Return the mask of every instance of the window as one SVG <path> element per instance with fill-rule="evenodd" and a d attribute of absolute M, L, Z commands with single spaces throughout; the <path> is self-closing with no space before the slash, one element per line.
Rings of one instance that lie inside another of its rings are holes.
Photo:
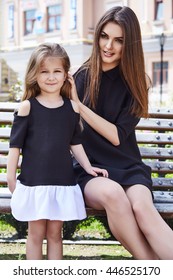
<path fill-rule="evenodd" d="M 156 87 L 160 85 L 161 68 L 161 63 L 159 62 L 154 62 L 153 65 L 153 86 Z M 168 82 L 168 62 L 163 62 L 163 84 L 167 84 Z"/>
<path fill-rule="evenodd" d="M 75 30 L 76 28 L 76 0 L 71 0 L 70 5 L 70 28 L 71 30 Z"/>
<path fill-rule="evenodd" d="M 163 0 L 155 0 L 155 20 L 163 20 Z"/>
<path fill-rule="evenodd" d="M 56 30 L 60 30 L 61 26 L 62 7 L 61 5 L 53 5 L 55 6 L 51 6 L 47 7 L 47 31 L 50 32 Z"/>
<path fill-rule="evenodd" d="M 127 4 L 122 3 L 125 1 L 121 1 L 115 0 L 117 1 L 113 0 L 115 1 L 108 1 L 110 2 L 106 1 L 108 2 L 104 1 L 106 2 L 106 10 L 110 10 L 109 9 L 114 7 L 117 6 L 122 6 Z"/>
<path fill-rule="evenodd" d="M 8 13 L 8 38 L 14 38 L 14 4 L 10 5 L 9 4 Z"/>
<path fill-rule="evenodd" d="M 24 35 L 30 34 L 33 33 L 34 25 L 36 18 L 35 20 L 35 16 L 36 10 L 35 9 L 33 10 L 29 10 L 24 12 L 24 20 L 25 22 L 24 27 L 25 25 L 24 29 L 25 27 L 24 31 Z"/>

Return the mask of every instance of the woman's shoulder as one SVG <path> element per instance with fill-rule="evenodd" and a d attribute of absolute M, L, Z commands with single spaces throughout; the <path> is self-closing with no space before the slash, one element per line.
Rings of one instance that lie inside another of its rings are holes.
<path fill-rule="evenodd" d="M 31 105 L 29 100 L 25 100 L 21 102 L 18 108 L 18 115 L 21 116 L 25 116 L 29 115 L 30 111 Z"/>
<path fill-rule="evenodd" d="M 85 67 L 83 66 L 79 68 L 73 75 L 74 79 L 77 80 L 75 79 L 80 80 L 84 80 L 85 79 L 88 72 L 88 69 Z"/>

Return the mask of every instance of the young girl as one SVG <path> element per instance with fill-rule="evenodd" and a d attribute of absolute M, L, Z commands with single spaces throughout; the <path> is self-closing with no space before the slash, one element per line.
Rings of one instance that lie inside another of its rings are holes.
<path fill-rule="evenodd" d="M 63 48 L 57 44 L 42 44 L 36 48 L 31 56 L 27 69 L 25 79 L 25 90 L 23 99 L 17 113 L 15 113 L 11 134 L 7 168 L 7 178 L 9 189 L 13 193 L 11 203 L 12 213 L 15 218 L 20 221 L 28 221 L 28 236 L 26 248 L 26 253 L 27 259 L 42 259 L 42 247 L 43 239 L 47 238 L 47 259 L 62 259 L 62 239 L 61 234 L 63 221 L 84 219 L 86 215 L 82 194 L 79 185 L 76 184 L 73 168 L 71 150 L 74 156 L 87 173 L 94 177 L 101 173 L 102 176 L 107 177 L 107 171 L 103 169 L 92 167 L 87 157 L 81 144 L 79 119 L 80 119 L 78 107 L 76 103 L 68 98 L 71 91 L 75 91 L 75 85 L 73 80 L 68 78 L 68 73 L 70 66 L 69 57 Z M 21 171 L 16 181 L 16 173 L 20 152 L 22 148 L 22 156 Z"/>

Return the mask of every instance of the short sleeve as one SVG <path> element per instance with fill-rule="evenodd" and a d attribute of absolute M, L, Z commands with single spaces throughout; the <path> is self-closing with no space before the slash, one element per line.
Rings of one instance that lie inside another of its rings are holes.
<path fill-rule="evenodd" d="M 81 142 L 81 131 L 80 118 L 80 114 L 76 113 L 75 114 L 75 128 L 72 139 L 70 144 L 72 145 L 76 145 L 81 144 L 82 140 Z"/>
<path fill-rule="evenodd" d="M 131 133 L 134 132 L 135 128 L 138 123 L 140 119 L 141 118 L 136 117 L 136 116 L 129 112 L 129 107 L 124 107 L 126 108 L 123 108 L 119 115 L 117 120 L 116 121 L 116 125 L 118 132 L 120 143 L 121 143 L 126 140 Z"/>
<path fill-rule="evenodd" d="M 10 148 L 23 148 L 24 143 L 26 134 L 27 133 L 28 121 L 28 116 L 19 116 L 16 111 L 14 114 L 14 120 L 12 126 L 10 138 Z"/>

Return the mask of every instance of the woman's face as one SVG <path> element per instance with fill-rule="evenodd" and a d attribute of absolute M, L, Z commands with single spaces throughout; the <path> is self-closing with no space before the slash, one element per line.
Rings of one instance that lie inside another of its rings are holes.
<path fill-rule="evenodd" d="M 101 57 L 102 61 L 102 70 L 105 71 L 109 70 L 113 68 L 119 64 L 121 57 L 123 42 L 123 33 L 121 27 L 113 22 L 108 22 L 103 28 L 100 34 L 99 44 Z"/>

